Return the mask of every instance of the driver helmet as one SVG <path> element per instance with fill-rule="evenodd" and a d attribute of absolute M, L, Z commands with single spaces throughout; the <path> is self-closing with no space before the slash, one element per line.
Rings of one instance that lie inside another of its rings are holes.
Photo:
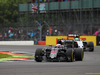
<path fill-rule="evenodd" d="M 78 38 L 74 38 L 75 41 L 81 40 Z"/>
<path fill-rule="evenodd" d="M 62 47 L 61 44 L 57 44 L 56 47 L 61 48 Z"/>

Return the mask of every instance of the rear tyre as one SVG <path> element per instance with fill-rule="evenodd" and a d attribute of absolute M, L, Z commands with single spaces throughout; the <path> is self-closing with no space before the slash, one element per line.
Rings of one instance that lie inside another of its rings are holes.
<path fill-rule="evenodd" d="M 93 42 L 89 42 L 88 45 L 90 53 L 91 52 L 95 51 L 94 50 L 94 43 Z"/>
<path fill-rule="evenodd" d="M 75 60 L 78 61 L 82 61 L 84 56 L 84 52 L 82 48 L 79 48 L 75 49 Z"/>
<path fill-rule="evenodd" d="M 72 49 L 68 49 L 67 52 L 67 61 L 69 62 L 73 62 L 74 60 L 74 51 Z"/>
<path fill-rule="evenodd" d="M 35 61 L 38 62 L 42 62 L 43 58 L 43 52 L 41 48 L 37 48 L 39 49 L 36 49 L 35 56 Z"/>

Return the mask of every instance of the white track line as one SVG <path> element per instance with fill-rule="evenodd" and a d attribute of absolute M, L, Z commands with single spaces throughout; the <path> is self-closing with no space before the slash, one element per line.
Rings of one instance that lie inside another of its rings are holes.
<path fill-rule="evenodd" d="M 27 54 L 34 55 L 35 53 L 26 52 L 22 51 L 12 51 L 12 53 L 18 53 Z"/>
<path fill-rule="evenodd" d="M 100 73 L 84 73 L 87 75 L 100 75 Z"/>

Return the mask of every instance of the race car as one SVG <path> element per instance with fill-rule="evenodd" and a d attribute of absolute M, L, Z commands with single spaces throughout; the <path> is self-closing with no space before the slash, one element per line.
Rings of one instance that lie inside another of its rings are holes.
<path fill-rule="evenodd" d="M 78 48 L 83 48 L 85 50 L 83 51 L 88 51 L 93 52 L 94 50 L 94 44 L 91 40 L 91 42 L 88 42 L 84 40 L 82 41 L 79 37 L 75 37 L 74 40 L 76 44 L 77 42 Z"/>
<path fill-rule="evenodd" d="M 63 42 L 64 44 L 63 45 L 59 44 L 58 44 L 55 46 L 50 46 L 47 48 L 43 48 L 45 49 L 40 48 L 36 49 L 35 56 L 36 63 L 37 62 L 42 62 L 44 60 L 49 61 L 53 61 L 51 62 L 55 61 L 58 62 L 56 61 L 60 62 L 67 61 L 65 62 L 69 61 L 68 62 L 78 61 L 82 61 L 83 60 L 84 52 L 82 48 L 75 48 L 74 49 L 72 40 L 69 41 L 67 40 Z"/>
<path fill-rule="evenodd" d="M 81 48 L 85 51 L 88 51 L 93 52 L 94 50 L 94 44 L 91 40 L 91 42 L 88 42 L 84 40 L 83 41 L 81 40 L 79 35 L 76 34 L 72 35 L 72 34 L 66 37 L 68 37 L 67 41 L 68 39 L 69 41 L 70 36 L 72 41 L 73 39 L 74 43 L 74 48 Z M 57 43 L 63 44 L 63 41 L 66 41 L 63 39 L 59 39 L 58 38 Z"/>

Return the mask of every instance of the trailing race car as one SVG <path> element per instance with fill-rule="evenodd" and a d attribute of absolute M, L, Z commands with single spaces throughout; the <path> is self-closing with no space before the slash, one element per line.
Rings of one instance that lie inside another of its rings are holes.
<path fill-rule="evenodd" d="M 92 42 L 88 42 L 84 40 L 82 41 L 79 37 L 75 37 L 74 40 L 78 45 L 78 48 L 83 48 L 85 50 L 83 51 L 88 51 L 93 52 L 94 50 L 94 43 Z"/>
<path fill-rule="evenodd" d="M 88 42 L 84 40 L 82 41 L 79 36 L 80 35 L 75 34 L 73 35 L 71 34 L 70 36 L 69 35 L 67 40 L 69 40 L 70 37 L 72 38 L 73 36 L 73 39 L 70 39 L 74 41 L 74 48 L 82 48 L 84 51 L 88 51 L 93 52 L 94 50 L 94 44 L 91 40 L 91 42 Z M 62 39 L 58 39 L 57 42 L 58 43 L 64 44 L 63 43 L 63 41 L 66 41 Z"/>
<path fill-rule="evenodd" d="M 83 60 L 84 52 L 82 48 L 74 48 L 73 44 L 73 40 L 67 40 L 63 41 L 64 44 L 63 45 L 59 44 L 58 44 L 55 46 L 49 46 L 49 47 L 44 49 L 40 48 L 36 49 L 35 56 L 35 60 L 38 62 L 42 62 L 43 60 L 50 61 L 54 61 L 58 62 L 56 61 L 60 62 L 61 60 L 61 62 L 65 61 L 72 62 L 76 60 L 77 61 L 82 61 Z"/>

